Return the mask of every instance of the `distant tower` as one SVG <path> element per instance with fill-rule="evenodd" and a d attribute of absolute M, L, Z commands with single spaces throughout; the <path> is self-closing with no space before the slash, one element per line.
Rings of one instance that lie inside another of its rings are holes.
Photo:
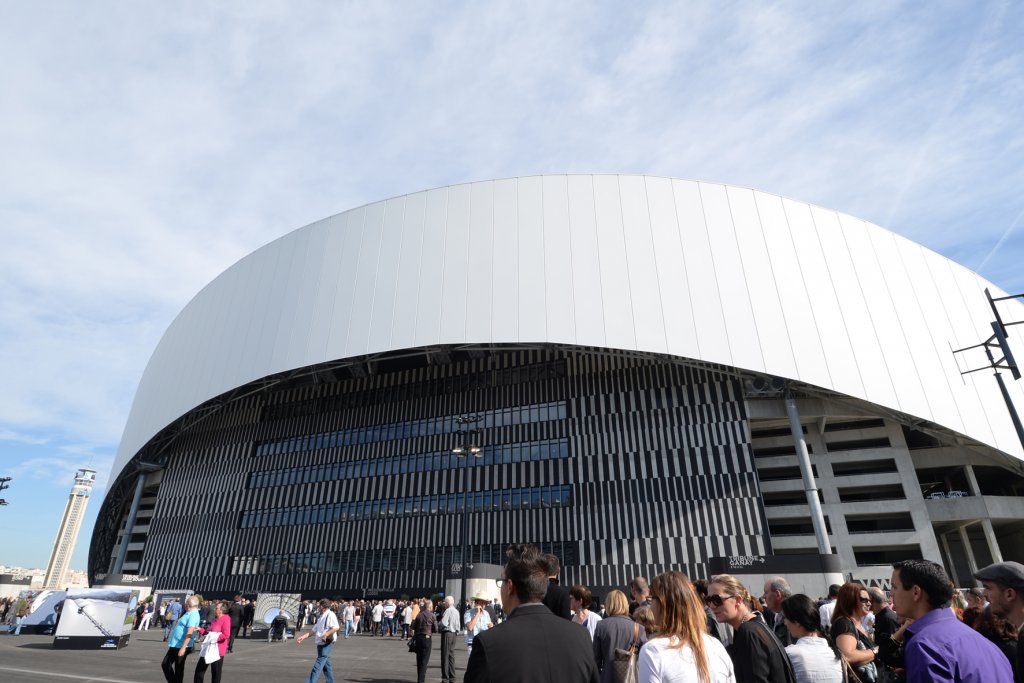
<path fill-rule="evenodd" d="M 80 467 L 76 472 L 75 479 L 49 561 L 43 586 L 44 590 L 59 590 L 64 587 L 64 577 L 74 550 L 84 514 L 96 476 L 95 470 Z"/>

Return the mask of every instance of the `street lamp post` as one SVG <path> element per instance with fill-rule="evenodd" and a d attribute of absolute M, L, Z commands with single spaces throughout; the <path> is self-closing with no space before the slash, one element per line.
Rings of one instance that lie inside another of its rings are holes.
<path fill-rule="evenodd" d="M 464 459 L 462 471 L 463 504 L 461 546 L 461 558 L 460 617 L 462 613 L 462 603 L 466 600 L 468 560 L 468 527 L 469 519 L 468 490 L 469 486 L 468 479 L 470 457 L 478 458 L 482 457 L 482 449 L 479 442 L 480 429 L 470 429 L 469 426 L 478 422 L 483 418 L 479 415 L 469 415 L 455 418 L 455 422 L 462 427 L 459 431 L 461 438 L 460 444 L 452 449 L 452 453 Z"/>

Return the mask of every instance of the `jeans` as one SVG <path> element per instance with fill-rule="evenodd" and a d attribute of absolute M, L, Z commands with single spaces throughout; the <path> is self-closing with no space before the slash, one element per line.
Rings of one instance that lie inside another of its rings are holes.
<path fill-rule="evenodd" d="M 354 629 L 354 620 L 346 620 L 345 624 L 345 628 L 344 637 L 348 638 Z"/>
<path fill-rule="evenodd" d="M 317 644 L 317 658 L 312 669 L 309 677 L 306 683 L 316 683 L 319 677 L 322 670 L 325 677 L 326 683 L 334 683 L 334 679 L 330 659 L 331 652 L 333 651 L 334 643 L 325 645 Z"/>
<path fill-rule="evenodd" d="M 24 617 L 15 616 L 15 625 L 14 635 L 19 636 L 22 628 Z"/>
<path fill-rule="evenodd" d="M 166 619 L 164 627 L 164 633 L 163 640 L 167 642 L 169 635 L 175 624 L 175 620 L 170 619 Z"/>

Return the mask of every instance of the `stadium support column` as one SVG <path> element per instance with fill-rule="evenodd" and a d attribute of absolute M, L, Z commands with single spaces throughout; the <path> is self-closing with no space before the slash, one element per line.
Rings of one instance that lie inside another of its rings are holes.
<path fill-rule="evenodd" d="M 973 579 L 974 574 L 979 570 L 973 550 L 967 529 L 968 524 L 963 524 L 958 529 L 959 536 L 965 552 L 965 556 L 971 577 L 972 585 L 977 585 L 977 581 Z"/>
<path fill-rule="evenodd" d="M 989 551 L 993 562 L 1002 562 L 1003 560 L 996 535 L 990 518 L 984 517 L 980 521 Z M 968 488 L 971 496 L 982 496 L 983 494 L 978 483 L 977 478 L 972 465 L 968 464 L 964 466 L 964 471 L 968 484 Z"/>
<path fill-rule="evenodd" d="M 832 554 L 823 514 L 805 440 L 795 399 L 788 395 L 785 400 L 786 409 L 796 450 L 797 458 L 799 465 L 820 555 L 826 555 Z"/>
<path fill-rule="evenodd" d="M 123 573 L 123 565 L 125 561 L 132 532 L 136 521 L 147 473 L 141 470 L 138 475 L 136 487 L 129 513 L 123 533 L 116 561 L 113 569 L 111 573 L 115 574 L 119 574 Z"/>

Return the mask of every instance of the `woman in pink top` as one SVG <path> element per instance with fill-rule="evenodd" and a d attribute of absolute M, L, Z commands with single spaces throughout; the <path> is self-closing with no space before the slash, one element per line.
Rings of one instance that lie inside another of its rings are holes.
<path fill-rule="evenodd" d="M 212 683 L 220 683 L 222 667 L 228 646 L 231 629 L 231 622 L 227 612 L 229 605 L 225 602 L 217 602 L 215 606 L 214 619 L 207 630 L 199 629 L 200 633 L 205 636 L 207 632 L 217 632 L 221 634 L 217 640 L 220 659 L 208 666 L 204 658 L 199 658 L 194 676 L 194 683 L 203 683 L 206 670 L 209 666 L 212 672 Z"/>

